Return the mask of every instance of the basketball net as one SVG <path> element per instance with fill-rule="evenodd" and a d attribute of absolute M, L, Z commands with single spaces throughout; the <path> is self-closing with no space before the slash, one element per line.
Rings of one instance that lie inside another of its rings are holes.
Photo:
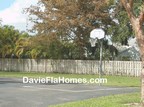
<path fill-rule="evenodd" d="M 91 47 L 95 47 L 97 42 L 97 38 L 93 39 L 94 38 L 90 38 L 89 43 L 90 41 Z"/>

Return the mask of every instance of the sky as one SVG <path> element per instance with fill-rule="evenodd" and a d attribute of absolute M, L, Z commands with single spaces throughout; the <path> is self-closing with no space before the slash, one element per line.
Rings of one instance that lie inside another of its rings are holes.
<path fill-rule="evenodd" d="M 36 4 L 38 0 L 0 0 L 0 19 L 2 20 L 2 24 L 5 25 L 11 25 L 15 27 L 17 29 L 21 31 L 26 31 L 27 27 L 29 29 L 32 25 L 32 23 L 28 21 L 28 16 L 29 15 L 25 14 L 22 13 L 23 9 L 28 7 L 32 5 L 36 5 Z M 28 24 L 28 27 L 25 26 Z"/>
<path fill-rule="evenodd" d="M 15 0 L 8 0 L 8 3 L 7 0 L 0 0 L 0 10 L 2 10 L 9 7 Z"/>

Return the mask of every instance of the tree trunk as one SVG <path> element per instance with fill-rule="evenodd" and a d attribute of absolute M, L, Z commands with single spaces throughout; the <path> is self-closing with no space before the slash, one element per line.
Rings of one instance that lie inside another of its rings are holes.
<path fill-rule="evenodd" d="M 141 77 L 141 103 L 144 107 L 144 68 L 142 68 Z"/>
<path fill-rule="evenodd" d="M 141 57 L 142 63 L 141 79 L 141 102 L 143 107 L 144 107 L 144 35 L 142 25 L 143 27 L 144 19 L 144 9 L 141 9 L 140 13 L 138 17 L 133 14 L 134 0 L 121 0 L 121 2 L 124 7 L 125 8 L 131 23 L 134 31 L 135 32 L 135 36 L 137 40 L 138 45 L 139 45 Z M 144 7 L 144 4 L 143 5 Z"/>
<path fill-rule="evenodd" d="M 142 63 L 142 67 L 141 76 L 141 102 L 144 107 L 144 39 L 140 41 L 139 39 L 138 42 L 139 40 L 141 44 L 142 42 L 141 47 L 139 44 L 140 48 L 140 51 Z M 143 34 L 143 36 L 144 36 L 144 35 Z"/>
<path fill-rule="evenodd" d="M 141 77 L 141 102 L 144 107 L 144 36 L 141 24 L 139 20 L 133 19 L 131 21 L 133 28 L 133 29 L 135 33 L 136 39 L 140 49 L 140 53 L 142 62 L 142 66 Z"/>

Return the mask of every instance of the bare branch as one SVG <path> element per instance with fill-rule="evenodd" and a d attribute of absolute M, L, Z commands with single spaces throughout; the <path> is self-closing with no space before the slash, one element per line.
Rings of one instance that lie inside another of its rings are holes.
<path fill-rule="evenodd" d="M 144 20 L 144 11 L 141 11 L 141 12 L 138 18 L 140 22 L 141 26 L 143 24 Z"/>
<path fill-rule="evenodd" d="M 130 7 L 133 7 L 133 0 L 129 0 Z"/>
<path fill-rule="evenodd" d="M 142 9 L 138 18 L 141 26 L 142 26 L 142 25 L 144 21 L 144 4 L 143 2 Z"/>

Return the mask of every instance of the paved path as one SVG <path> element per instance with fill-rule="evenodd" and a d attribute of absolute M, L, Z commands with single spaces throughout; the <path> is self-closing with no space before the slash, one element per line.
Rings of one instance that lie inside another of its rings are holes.
<path fill-rule="evenodd" d="M 74 101 L 86 99 L 109 95 L 126 93 L 137 92 L 141 91 L 140 90 L 139 88 L 121 87 L 109 87 L 93 85 L 79 84 L 23 84 L 21 80 L 21 79 L 4 78 L 0 78 L 0 107 L 48 107 L 49 105 L 58 104 Z"/>

